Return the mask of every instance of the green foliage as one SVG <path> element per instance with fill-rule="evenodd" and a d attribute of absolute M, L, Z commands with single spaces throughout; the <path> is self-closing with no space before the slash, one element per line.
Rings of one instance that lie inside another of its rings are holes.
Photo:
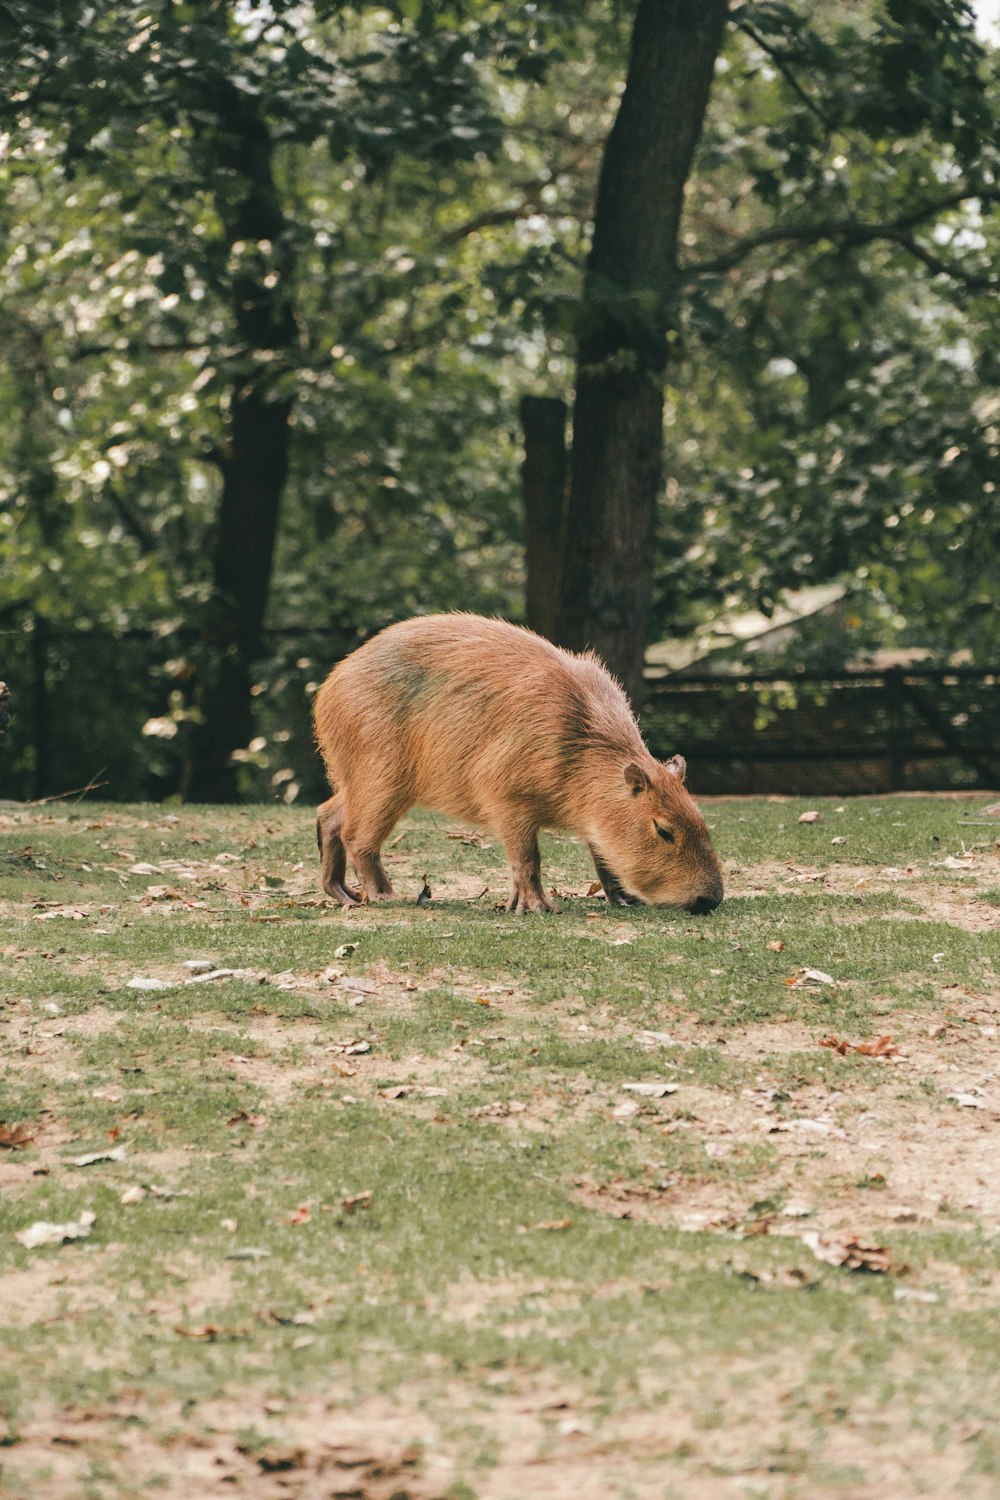
<path fill-rule="evenodd" d="M 518 616 L 522 608 L 516 404 L 525 388 L 568 395 L 596 171 L 626 60 L 630 13 L 622 6 L 500 7 L 488 0 L 302 6 L 283 0 L 253 11 L 225 1 L 44 7 L 16 0 L 0 12 L 0 398 L 9 417 L 0 430 L 0 624 L 35 614 L 57 626 L 199 630 L 212 592 L 212 550 L 234 398 L 250 382 L 291 405 L 292 447 L 268 618 L 271 626 L 328 625 L 326 654 L 412 611 L 459 607 Z M 867 589 L 881 608 L 861 646 L 899 639 L 988 662 L 999 648 L 991 563 L 999 545 L 995 477 L 998 452 L 996 54 L 977 40 L 962 0 L 836 5 L 738 5 L 687 195 L 680 339 L 669 367 L 666 491 L 657 566 L 656 633 L 678 633 L 734 602 L 770 607 L 784 588 L 835 577 Z M 255 129 L 271 149 L 275 237 L 240 239 Z M 185 639 L 157 692 L 186 691 L 192 647 Z M 288 316 L 295 336 L 278 349 L 272 321 Z M 260 328 L 233 314 L 260 295 Z"/>

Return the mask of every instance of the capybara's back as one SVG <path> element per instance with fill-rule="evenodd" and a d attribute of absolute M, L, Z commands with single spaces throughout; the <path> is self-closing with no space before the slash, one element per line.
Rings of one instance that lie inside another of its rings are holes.
<path fill-rule="evenodd" d="M 318 691 L 314 708 L 316 735 L 335 795 L 321 809 L 318 825 L 325 889 L 344 904 L 393 894 L 378 853 L 390 829 L 410 806 L 423 805 L 493 829 L 506 843 L 514 874 L 514 909 L 549 909 L 538 875 L 537 833 L 543 827 L 572 830 L 587 838 L 609 897 L 713 905 L 721 898 L 721 878 L 702 818 L 682 786 L 683 762 L 658 763 L 646 750 L 623 692 L 596 657 L 572 655 L 519 626 L 456 613 L 418 618 L 389 627 L 339 664 Z M 347 851 L 362 885 L 360 893 L 345 885 Z M 672 826 L 656 827 L 657 810 Z"/>

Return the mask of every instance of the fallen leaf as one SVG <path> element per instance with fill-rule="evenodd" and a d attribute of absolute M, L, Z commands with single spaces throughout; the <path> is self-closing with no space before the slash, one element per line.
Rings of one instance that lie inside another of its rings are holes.
<path fill-rule="evenodd" d="M 798 971 L 796 975 L 789 977 L 785 982 L 788 987 L 797 988 L 815 988 L 821 986 L 837 987 L 837 981 L 831 976 L 823 971 L 812 968 L 805 968 Z"/>
<path fill-rule="evenodd" d="M 226 1124 L 230 1127 L 245 1123 L 255 1128 L 266 1124 L 266 1116 L 250 1113 L 245 1110 L 240 1110 L 227 1119 Z"/>
<path fill-rule="evenodd" d="M 680 1086 L 674 1083 L 652 1082 L 639 1082 L 637 1083 L 626 1083 L 621 1086 L 623 1090 L 641 1095 L 646 1097 L 659 1098 L 675 1093 Z"/>
<path fill-rule="evenodd" d="M 334 959 L 341 959 L 350 956 L 357 950 L 358 942 L 349 942 L 338 946 L 334 951 Z"/>
<path fill-rule="evenodd" d="M 834 846 L 841 846 L 846 844 L 847 840 L 845 836 L 839 835 L 831 839 L 831 844 Z"/>
<path fill-rule="evenodd" d="M 60 1224 L 44 1221 L 37 1221 L 15 1235 L 16 1240 L 25 1247 L 30 1249 L 52 1244 L 60 1244 L 67 1241 L 88 1237 L 97 1215 L 90 1211 L 83 1211 L 78 1220 Z"/>
<path fill-rule="evenodd" d="M 800 1131 L 807 1134 L 830 1136 L 842 1139 L 846 1138 L 846 1132 L 827 1121 L 809 1118 L 800 1117 L 794 1119 L 778 1121 L 767 1126 L 768 1133 L 784 1133 L 794 1131 Z"/>
<path fill-rule="evenodd" d="M 142 1186 L 137 1184 L 129 1188 L 121 1195 L 120 1202 L 124 1205 L 132 1205 L 143 1201 L 146 1195 L 146 1189 Z"/>
<path fill-rule="evenodd" d="M 302 1204 L 289 1215 L 284 1218 L 284 1222 L 291 1225 L 297 1225 L 309 1222 L 311 1215 L 310 1209 L 308 1204 Z"/>
<path fill-rule="evenodd" d="M 573 1220 L 566 1218 L 562 1220 L 521 1224 L 516 1227 L 517 1234 L 523 1234 L 531 1232 L 558 1232 L 567 1230 L 572 1226 Z"/>
<path fill-rule="evenodd" d="M 806 811 L 800 815 L 797 821 L 802 824 L 815 824 L 822 821 L 822 815 L 817 811 Z"/>
<path fill-rule="evenodd" d="M 373 1206 L 374 1195 L 373 1190 L 366 1190 L 352 1196 L 345 1196 L 341 1201 L 343 1208 L 350 1217 L 358 1210 L 367 1210 Z"/>
<path fill-rule="evenodd" d="M 586 897 L 593 897 L 603 893 L 603 887 L 599 881 L 595 881 L 590 884 L 586 893 Z"/>
<path fill-rule="evenodd" d="M 768 951 L 779 953 L 784 951 L 785 945 L 783 941 L 777 940 L 772 940 L 767 943 L 767 947 Z"/>
<path fill-rule="evenodd" d="M 868 1244 L 855 1238 L 842 1241 L 823 1237 L 816 1231 L 808 1231 L 801 1236 L 802 1241 L 818 1258 L 829 1264 L 852 1271 L 877 1274 L 902 1273 L 908 1268 L 894 1260 L 888 1247 Z"/>
<path fill-rule="evenodd" d="M 34 1133 L 28 1126 L 21 1124 L 10 1125 L 0 1122 L 0 1148 L 13 1149 L 24 1149 L 34 1138 Z"/>
<path fill-rule="evenodd" d="M 111 1149 L 92 1152 L 73 1159 L 72 1165 L 79 1168 L 86 1167 L 104 1161 L 118 1162 L 125 1159 L 127 1152 L 127 1148 L 124 1144 Z"/>
<path fill-rule="evenodd" d="M 841 1055 L 852 1053 L 876 1057 L 899 1056 L 899 1049 L 893 1045 L 891 1036 L 883 1035 L 873 1039 L 858 1043 L 854 1043 L 831 1036 L 820 1040 L 819 1046 L 835 1050 Z"/>

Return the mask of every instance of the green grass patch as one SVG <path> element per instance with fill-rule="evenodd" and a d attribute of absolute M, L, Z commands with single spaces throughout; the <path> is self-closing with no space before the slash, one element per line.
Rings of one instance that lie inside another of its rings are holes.
<path fill-rule="evenodd" d="M 726 1493 L 851 1496 L 871 1481 L 887 1492 L 988 1493 L 999 1465 L 991 1418 L 1000 1392 L 1000 1361 L 985 1313 L 1000 1282 L 1000 1207 L 983 1172 L 1000 1109 L 982 1054 L 1000 1010 L 997 938 L 975 916 L 997 904 L 995 854 L 978 844 L 972 876 L 948 868 L 975 802 L 891 798 L 848 802 L 718 802 L 707 813 L 730 876 L 728 900 L 708 919 L 561 894 L 561 916 L 515 919 L 497 908 L 507 891 L 503 851 L 447 840 L 442 820 L 411 814 L 387 860 L 406 901 L 344 914 L 319 898 L 309 812 L 96 806 L 7 810 L 1 824 L 0 1118 L 33 1138 L 0 1154 L 0 1272 L 12 1289 L 0 1321 L 18 1356 L 0 1364 L 0 1495 L 183 1493 L 170 1453 L 216 1442 L 226 1483 L 247 1485 L 328 1399 L 370 1439 L 373 1402 L 385 1416 L 383 1460 L 420 1438 L 424 1484 L 451 1500 L 480 1494 L 484 1474 L 503 1475 L 518 1442 L 569 1477 L 606 1465 L 611 1494 Z M 587 890 L 591 869 L 579 844 L 545 840 L 545 879 L 563 893 Z M 65 1245 L 29 1250 L 15 1236 L 37 1220 L 70 1223 L 94 1213 L 91 1233 Z M 830 1262 L 852 1239 L 885 1250 L 889 1268 L 856 1272 Z M 820 1046 L 892 1035 L 888 1059 Z M 137 1457 L 113 1425 L 124 1402 L 143 1436 Z M 200 958 L 239 974 L 200 982 L 186 964 Z M 431 1484 L 433 1448 L 447 1456 L 446 1479 Z M 427 907 L 412 903 L 425 874 L 436 896 Z M 93 1426 L 66 1434 L 81 1409 Z"/>

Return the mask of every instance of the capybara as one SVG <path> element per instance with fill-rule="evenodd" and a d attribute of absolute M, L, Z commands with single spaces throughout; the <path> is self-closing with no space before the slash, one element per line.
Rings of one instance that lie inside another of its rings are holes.
<path fill-rule="evenodd" d="M 553 911 L 542 887 L 538 835 L 542 828 L 574 832 L 587 842 L 608 900 L 615 905 L 657 902 L 704 914 L 718 906 L 723 896 L 722 874 L 704 820 L 683 785 L 686 768 L 681 755 L 660 763 L 646 748 L 623 691 L 594 653 L 570 654 L 525 628 L 459 613 L 416 618 L 388 627 L 338 664 L 317 692 L 314 708 L 315 733 L 334 793 L 318 810 L 317 831 L 324 891 L 345 906 L 394 896 L 379 851 L 398 818 L 417 804 L 493 830 L 506 846 L 514 879 L 509 911 Z M 357 875 L 357 890 L 346 882 L 347 855 Z"/>

